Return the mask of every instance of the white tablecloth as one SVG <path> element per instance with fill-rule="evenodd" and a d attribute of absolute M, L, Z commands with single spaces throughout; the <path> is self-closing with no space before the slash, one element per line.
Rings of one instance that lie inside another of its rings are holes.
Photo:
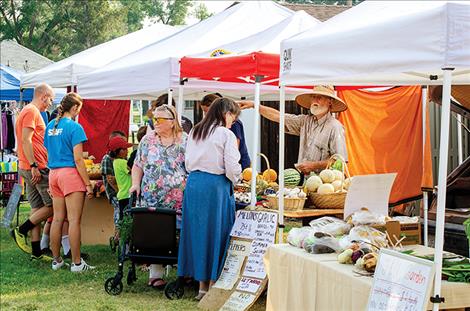
<path fill-rule="evenodd" d="M 301 249 L 293 247 L 287 244 L 278 244 L 270 247 L 265 256 L 264 260 L 269 280 L 268 287 L 267 310 L 271 311 L 283 310 L 296 311 L 313 310 L 322 311 L 349 310 L 354 311 L 365 310 L 373 280 L 371 277 L 357 276 L 352 272 L 353 266 L 340 264 L 336 261 L 336 254 L 310 254 Z M 443 281 L 441 293 L 446 302 L 441 305 L 441 309 L 461 308 L 470 306 L 470 283 L 455 283 Z M 433 249 L 417 246 L 413 246 L 420 254 L 433 254 Z M 433 305 L 429 304 L 429 310 Z"/>

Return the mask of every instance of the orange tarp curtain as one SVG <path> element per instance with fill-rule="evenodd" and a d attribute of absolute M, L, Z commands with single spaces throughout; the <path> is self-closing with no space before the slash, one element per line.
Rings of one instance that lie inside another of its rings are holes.
<path fill-rule="evenodd" d="M 396 87 L 385 91 L 375 92 L 360 90 L 347 90 L 338 92 L 338 96 L 348 104 L 348 110 L 340 114 L 339 120 L 344 124 L 346 132 L 346 141 L 349 161 L 348 165 L 352 175 L 361 175 L 387 173 L 397 173 L 390 197 L 390 204 L 422 195 L 422 187 L 432 187 L 432 172 L 431 151 L 429 141 L 429 127 L 427 127 L 427 134 L 426 155 L 423 161 L 422 100 L 421 86 L 412 86 L 410 87 Z"/>

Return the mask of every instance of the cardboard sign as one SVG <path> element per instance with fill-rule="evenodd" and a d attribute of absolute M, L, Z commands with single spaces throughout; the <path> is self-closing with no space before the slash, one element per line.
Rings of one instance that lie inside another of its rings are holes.
<path fill-rule="evenodd" d="M 221 275 L 213 287 L 226 290 L 232 290 L 239 277 L 240 271 L 244 262 L 246 257 L 249 255 L 251 247 L 251 243 L 246 241 L 235 240 L 231 240 L 231 241 L 227 255 Z"/>
<path fill-rule="evenodd" d="M 6 228 L 10 228 L 10 226 L 16 211 L 18 208 L 20 201 L 20 200 L 22 193 L 22 188 L 19 184 L 15 184 L 13 187 L 9 200 L 5 209 L 4 216 L 2 222 L 2 226 Z"/>
<path fill-rule="evenodd" d="M 255 300 L 257 298 L 256 295 L 245 293 L 237 292 L 237 291 L 233 293 L 232 294 L 220 310 L 221 311 L 238 311 L 247 309 Z"/>
<path fill-rule="evenodd" d="M 433 284 L 434 270 L 434 262 L 386 249 L 381 249 L 377 266 L 375 271 L 373 285 L 370 293 L 367 311 L 394 310 L 421 311 L 426 310 L 429 301 L 431 286 Z"/>
<path fill-rule="evenodd" d="M 277 212 L 265 211 L 248 211 L 242 210 L 237 212 L 235 222 L 231 232 L 231 240 L 222 272 L 219 278 L 214 285 L 199 303 L 197 307 L 208 310 L 241 311 L 246 310 L 254 304 L 265 288 L 267 283 L 266 273 L 264 269 L 263 257 L 269 245 L 274 243 L 276 236 L 278 217 Z"/>

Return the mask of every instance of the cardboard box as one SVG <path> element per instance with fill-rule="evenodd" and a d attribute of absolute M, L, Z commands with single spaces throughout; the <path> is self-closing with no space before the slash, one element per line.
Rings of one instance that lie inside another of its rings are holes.
<path fill-rule="evenodd" d="M 389 221 L 383 226 L 378 225 L 372 226 L 382 232 L 387 232 L 392 240 L 391 242 L 394 243 L 398 240 L 404 237 L 406 238 L 400 243 L 403 245 L 410 245 L 421 244 L 421 227 L 420 223 L 405 224 L 401 224 L 397 221 Z"/>

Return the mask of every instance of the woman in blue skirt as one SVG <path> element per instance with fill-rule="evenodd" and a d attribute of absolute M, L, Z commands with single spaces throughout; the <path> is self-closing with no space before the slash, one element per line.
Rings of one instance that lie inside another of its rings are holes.
<path fill-rule="evenodd" d="M 202 121 L 194 127 L 187 142 L 185 161 L 186 168 L 189 173 L 184 194 L 182 225 L 179 248 L 178 271 L 179 276 L 192 277 L 200 282 L 199 287 L 199 293 L 196 299 L 200 300 L 217 279 L 223 266 L 224 256 L 230 240 L 230 233 L 235 217 L 235 203 L 233 193 L 233 184 L 237 182 L 241 175 L 240 156 L 235 135 L 230 131 L 231 124 L 237 119 L 240 112 L 238 105 L 232 100 L 225 98 L 220 98 L 213 103 Z"/>

